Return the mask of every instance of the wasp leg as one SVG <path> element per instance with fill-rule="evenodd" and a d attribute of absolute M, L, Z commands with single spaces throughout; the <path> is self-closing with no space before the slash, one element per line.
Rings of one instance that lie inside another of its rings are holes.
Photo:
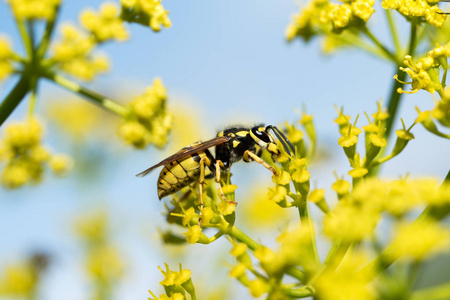
<path fill-rule="evenodd" d="M 203 157 L 200 161 L 200 170 L 199 183 L 199 187 L 200 207 L 200 213 L 198 223 L 199 226 L 201 226 L 201 217 L 204 206 L 203 197 L 203 186 L 205 183 L 205 161 L 207 158 L 208 157 Z"/>
<path fill-rule="evenodd" d="M 254 153 L 248 150 L 247 149 L 244 153 L 244 156 L 249 156 L 255 161 L 261 164 L 266 168 L 272 172 L 275 176 L 279 176 L 278 175 L 275 169 L 269 165 L 267 163 Z"/>
<path fill-rule="evenodd" d="M 234 201 L 230 201 L 226 198 L 224 193 L 223 192 L 220 182 L 221 174 L 221 166 L 224 167 L 222 161 L 218 160 L 216 162 L 216 181 L 218 188 L 220 197 L 225 201 L 231 203 L 238 204 Z"/>

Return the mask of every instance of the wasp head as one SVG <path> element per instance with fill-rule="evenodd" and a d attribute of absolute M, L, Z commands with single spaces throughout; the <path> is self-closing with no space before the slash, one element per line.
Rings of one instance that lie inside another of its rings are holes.
<path fill-rule="evenodd" d="M 273 155 L 277 156 L 281 154 L 280 150 L 276 142 L 276 140 L 280 141 L 284 149 L 289 156 L 295 155 L 295 150 L 293 146 L 283 133 L 274 126 L 270 125 L 266 127 L 260 126 L 253 127 L 250 131 L 250 135 L 255 142 L 262 148 L 267 150 Z M 273 131 L 274 135 L 272 135 L 270 131 Z"/>

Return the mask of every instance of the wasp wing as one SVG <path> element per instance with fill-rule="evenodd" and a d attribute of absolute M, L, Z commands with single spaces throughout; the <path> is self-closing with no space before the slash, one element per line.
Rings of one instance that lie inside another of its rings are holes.
<path fill-rule="evenodd" d="M 191 147 L 186 147 L 180 150 L 176 153 L 163 160 L 157 164 L 151 167 L 136 175 L 138 177 L 143 177 L 150 173 L 154 169 L 180 159 L 182 159 L 193 154 L 212 147 L 218 145 L 223 144 L 229 141 L 233 137 L 225 136 L 217 137 L 212 139 L 205 142 L 201 142 L 198 144 Z"/>

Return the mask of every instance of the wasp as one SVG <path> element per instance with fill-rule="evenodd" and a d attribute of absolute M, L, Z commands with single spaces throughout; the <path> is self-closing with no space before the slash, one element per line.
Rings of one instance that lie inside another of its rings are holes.
<path fill-rule="evenodd" d="M 136 175 L 136 176 L 141 177 L 145 176 L 158 167 L 164 166 L 159 176 L 157 184 L 159 200 L 160 199 L 174 193 L 194 182 L 199 182 L 200 194 L 202 198 L 202 187 L 204 179 L 215 178 L 219 188 L 219 192 L 221 197 L 226 200 L 220 185 L 220 179 L 221 173 L 228 173 L 232 164 L 241 160 L 247 162 L 256 161 L 277 175 L 276 171 L 261 158 L 263 150 L 267 150 L 271 155 L 273 159 L 282 154 L 276 141 L 280 142 L 288 156 L 292 156 L 296 152 L 293 146 L 282 132 L 276 127 L 271 125 L 267 126 L 259 125 L 251 128 L 245 127 L 233 127 L 219 132 L 215 138 L 204 142 L 197 142 L 187 146 L 153 166 Z M 215 146 L 215 156 L 211 151 Z"/>

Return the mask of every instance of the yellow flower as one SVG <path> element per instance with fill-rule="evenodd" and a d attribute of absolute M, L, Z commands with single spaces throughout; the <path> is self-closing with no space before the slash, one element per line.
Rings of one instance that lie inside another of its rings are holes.
<path fill-rule="evenodd" d="M 30 174 L 26 165 L 14 163 L 7 166 L 2 170 L 1 175 L 1 184 L 5 187 L 11 189 L 19 188 L 29 182 L 30 178 Z"/>
<path fill-rule="evenodd" d="M 190 244 L 194 244 L 198 241 L 200 240 L 200 236 L 202 232 L 202 228 L 200 226 L 196 225 L 192 226 L 190 226 L 187 232 L 186 234 L 185 232 L 187 242 Z"/>
<path fill-rule="evenodd" d="M 147 24 L 141 21 L 141 24 L 147 25 L 151 27 L 154 31 L 160 31 L 162 25 L 167 28 L 171 26 L 171 22 L 168 16 L 169 12 L 170 11 L 166 11 L 162 5 L 160 0 L 121 0 L 122 7 L 124 11 L 124 18 L 128 21 L 132 22 L 138 19 L 145 20 L 149 20 Z"/>
<path fill-rule="evenodd" d="M 365 22 L 367 22 L 371 16 L 375 11 L 376 10 L 372 7 L 375 3 L 375 1 L 373 0 L 356 0 L 351 3 L 353 15 L 357 16 Z"/>
<path fill-rule="evenodd" d="M 119 15 L 120 12 L 118 8 L 114 3 L 109 3 L 107 2 L 102 4 L 99 14 L 91 10 L 87 10 L 82 13 L 80 17 L 80 21 L 83 26 L 95 37 L 97 41 L 102 42 L 109 40 L 113 40 L 122 41 L 128 39 L 128 33 Z"/>
<path fill-rule="evenodd" d="M 87 265 L 88 274 L 93 277 L 105 282 L 110 282 L 110 281 L 119 279 L 123 275 L 124 269 L 124 263 L 120 255 L 117 250 L 113 247 L 109 245 L 103 245 L 98 247 L 93 248 L 88 254 Z"/>
<path fill-rule="evenodd" d="M 245 274 L 245 272 L 247 268 L 245 264 L 241 263 L 240 263 L 236 265 L 230 270 L 229 276 L 233 278 L 237 278 Z"/>
<path fill-rule="evenodd" d="M 99 242 L 105 240 L 107 236 L 108 224 L 108 217 L 106 213 L 102 211 L 98 211 L 87 215 L 84 215 L 76 221 L 75 226 L 76 233 L 82 238 L 90 242 Z"/>
<path fill-rule="evenodd" d="M 448 249 L 450 234 L 449 230 L 443 227 L 434 221 L 430 220 L 426 220 L 426 221 L 414 224 L 401 223 L 397 228 L 393 243 L 393 250 L 392 254 L 394 258 L 401 257 L 418 261 L 428 258 L 437 253 L 445 251 Z"/>
<path fill-rule="evenodd" d="M 225 216 L 234 213 L 236 208 L 236 204 L 237 203 L 228 201 L 220 200 L 222 201 L 218 204 L 217 209 L 219 213 Z"/>
<path fill-rule="evenodd" d="M 230 251 L 230 255 L 237 257 L 242 255 L 243 254 L 247 252 L 248 246 L 246 244 L 242 243 L 236 243 Z"/>
<path fill-rule="evenodd" d="M 8 1 L 15 16 L 20 19 L 45 19 L 47 20 L 54 19 L 56 10 L 56 7 L 60 4 L 60 0 L 8 0 Z"/>
<path fill-rule="evenodd" d="M 248 283 L 248 287 L 252 296 L 255 297 L 259 297 L 268 292 L 269 290 L 269 285 L 262 279 L 258 278 L 254 280 L 253 280 Z"/>
<path fill-rule="evenodd" d="M 61 173 L 62 169 L 62 163 L 61 156 L 55 156 L 52 163 L 53 158 L 47 149 L 41 145 L 41 139 L 43 130 L 41 124 L 35 119 L 30 119 L 28 122 L 12 123 L 5 128 L 4 136 L 0 143 L 0 160 L 4 161 L 6 165 L 1 172 L 1 184 L 5 187 L 13 189 L 18 188 L 28 183 L 39 183 L 42 179 L 46 165 L 51 168 L 55 168 L 56 174 Z M 67 171 L 69 168 L 63 168 Z"/>
<path fill-rule="evenodd" d="M 338 179 L 332 184 L 331 188 L 339 194 L 337 195 L 343 195 L 348 194 L 351 188 L 351 183 L 343 179 Z"/>
<path fill-rule="evenodd" d="M 62 36 L 61 41 L 57 42 L 54 46 L 52 59 L 56 62 L 58 67 L 69 74 L 83 80 L 91 80 L 100 73 L 106 72 L 109 68 L 109 64 L 107 58 L 102 56 L 93 56 L 92 51 L 96 46 L 94 39 L 84 34 L 73 26 L 68 24 L 63 24 L 61 31 Z"/>
<path fill-rule="evenodd" d="M 370 271 L 364 272 L 359 271 L 361 267 L 368 263 L 368 259 L 364 254 L 356 253 L 348 254 L 342 263 L 336 271 L 330 270 L 325 270 L 315 281 L 313 285 L 319 298 L 323 300 L 357 300 L 362 299 L 367 300 L 376 299 L 375 288 L 370 283 L 374 275 Z"/>
<path fill-rule="evenodd" d="M 28 264 L 14 264 L 6 267 L 2 272 L 0 276 L 0 295 L 5 296 L 21 297 L 28 298 L 33 292 L 35 288 L 37 281 L 36 272 L 32 265 Z"/>
<path fill-rule="evenodd" d="M 163 271 L 161 267 L 158 267 L 161 272 L 164 276 L 164 278 L 160 283 L 160 285 L 166 286 L 175 285 L 181 285 L 189 280 L 190 280 L 192 272 L 188 269 L 182 269 L 181 263 L 180 266 L 180 271 L 178 272 L 169 269 L 169 267 L 167 263 L 165 263 L 166 271 Z"/>
<path fill-rule="evenodd" d="M 145 93 L 139 96 L 135 97 L 133 101 L 129 104 L 129 114 L 125 118 L 119 128 L 119 134 L 127 143 L 132 145 L 137 148 L 143 148 L 150 144 L 160 148 L 164 147 L 167 142 L 168 135 L 172 127 L 172 115 L 166 112 L 166 104 L 167 92 L 160 79 L 158 78 L 153 81 L 153 85 L 146 89 Z"/>
<path fill-rule="evenodd" d="M 324 219 L 324 233 L 329 237 L 333 239 L 349 242 L 357 242 L 371 237 L 376 226 L 380 218 L 380 214 L 375 210 L 368 208 L 359 208 L 348 203 L 344 202 L 340 202 L 332 209 L 331 213 L 326 215 Z"/>
<path fill-rule="evenodd" d="M 12 55 L 12 50 L 8 39 L 4 37 L 0 37 L 0 81 L 3 80 L 9 76 L 14 70 L 14 68 L 11 61 Z"/>
<path fill-rule="evenodd" d="M 55 155 L 51 157 L 49 164 L 50 164 L 50 167 L 54 173 L 55 174 L 59 176 L 63 176 L 67 174 L 73 167 L 74 163 L 71 157 L 70 157 L 66 155 L 60 154 L 59 155 Z"/>

